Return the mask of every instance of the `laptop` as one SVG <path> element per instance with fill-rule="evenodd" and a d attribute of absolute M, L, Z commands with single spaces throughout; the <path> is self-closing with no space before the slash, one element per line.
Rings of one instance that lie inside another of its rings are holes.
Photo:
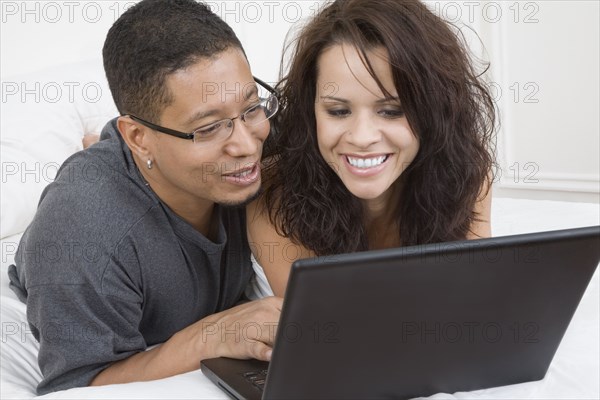
<path fill-rule="evenodd" d="M 390 249 L 299 260 L 292 265 L 271 362 L 222 358 L 203 360 L 201 366 L 203 373 L 231 397 L 237 399 L 341 399 L 406 398 L 480 389 L 543 379 L 555 353 L 600 260 L 600 226 L 591 227 Z"/>

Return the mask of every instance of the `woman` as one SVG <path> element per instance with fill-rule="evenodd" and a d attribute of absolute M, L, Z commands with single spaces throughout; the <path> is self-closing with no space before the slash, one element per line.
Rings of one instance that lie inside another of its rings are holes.
<path fill-rule="evenodd" d="M 337 0 L 323 9 L 299 34 L 287 75 L 280 85 L 283 107 L 278 122 L 278 134 L 266 158 L 264 194 L 248 208 L 248 235 L 252 246 L 260 294 L 283 296 L 292 261 L 299 258 L 490 236 L 491 181 L 493 164 L 492 147 L 495 112 L 491 96 L 471 62 L 460 35 L 417 0 Z"/>

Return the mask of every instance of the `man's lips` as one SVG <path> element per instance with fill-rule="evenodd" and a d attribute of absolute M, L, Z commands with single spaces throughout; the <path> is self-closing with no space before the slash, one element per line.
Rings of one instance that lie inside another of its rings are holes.
<path fill-rule="evenodd" d="M 258 161 L 242 168 L 237 169 L 234 171 L 222 174 L 223 179 L 228 182 L 240 185 L 247 185 L 251 184 L 255 182 L 259 179 L 260 175 L 260 167 Z"/>

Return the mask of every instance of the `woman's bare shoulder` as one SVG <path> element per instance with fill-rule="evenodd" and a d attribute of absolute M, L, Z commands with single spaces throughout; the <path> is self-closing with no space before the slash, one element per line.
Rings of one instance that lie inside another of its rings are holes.
<path fill-rule="evenodd" d="M 303 246 L 293 242 L 292 240 L 284 235 L 272 221 L 263 200 L 259 198 L 247 206 L 246 210 L 247 216 L 247 231 L 249 244 L 253 255 L 264 271 L 268 281 L 275 295 L 279 296 L 283 296 L 289 275 L 291 264 L 298 259 L 311 257 L 315 254 Z"/>

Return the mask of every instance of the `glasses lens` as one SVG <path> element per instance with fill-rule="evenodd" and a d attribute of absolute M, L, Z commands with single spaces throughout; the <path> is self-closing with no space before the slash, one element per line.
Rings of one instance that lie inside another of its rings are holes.
<path fill-rule="evenodd" d="M 265 100 L 263 100 L 245 111 L 242 116 L 242 120 L 247 124 L 252 125 L 265 121 L 267 117 L 265 113 Z"/>
<path fill-rule="evenodd" d="M 265 111 L 267 120 L 269 118 L 270 118 L 275 115 L 278 110 L 279 105 L 277 97 L 275 95 L 271 95 L 268 99 L 266 99 Z"/>
<path fill-rule="evenodd" d="M 194 132 L 193 141 L 196 143 L 210 143 L 215 142 L 228 137 L 232 131 L 233 127 L 233 121 L 230 119 L 224 119 L 211 124 L 200 128 Z"/>
<path fill-rule="evenodd" d="M 193 141 L 199 144 L 209 144 L 218 142 L 227 139 L 232 133 L 234 123 L 232 119 L 224 119 L 200 128 L 194 132 Z M 247 125 L 257 125 L 267 120 L 275 115 L 278 110 L 279 104 L 276 96 L 272 95 L 263 99 L 257 104 L 248 109 L 240 116 L 240 120 Z"/>
<path fill-rule="evenodd" d="M 253 125 L 261 123 L 272 117 L 276 113 L 278 105 L 276 96 L 271 95 L 267 98 L 263 99 L 256 105 L 245 112 L 242 119 L 247 125 Z"/>

